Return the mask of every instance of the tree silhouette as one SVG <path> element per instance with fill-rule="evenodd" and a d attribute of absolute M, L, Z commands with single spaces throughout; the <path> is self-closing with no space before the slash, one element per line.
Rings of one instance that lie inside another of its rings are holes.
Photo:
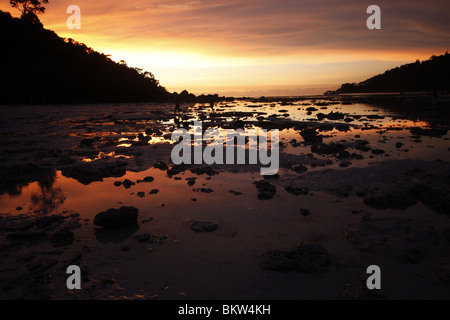
<path fill-rule="evenodd" d="M 39 23 L 40 25 L 40 21 L 36 14 L 45 13 L 45 7 L 43 7 L 43 4 L 47 4 L 49 0 L 10 0 L 11 7 L 18 9 L 21 13 L 21 19 L 29 21 L 33 23 Z"/>

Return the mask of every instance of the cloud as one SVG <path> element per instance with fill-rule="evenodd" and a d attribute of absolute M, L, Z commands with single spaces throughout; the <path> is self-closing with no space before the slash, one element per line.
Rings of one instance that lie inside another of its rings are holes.
<path fill-rule="evenodd" d="M 359 72 L 362 81 L 368 70 L 376 72 L 374 68 L 364 66 L 364 62 L 379 67 L 379 73 L 387 65 L 427 58 L 433 54 L 439 54 L 447 51 L 450 41 L 450 20 L 448 16 L 450 5 L 449 0 L 411 0 L 400 3 L 386 0 L 376 0 L 381 9 L 382 30 L 370 30 L 366 28 L 367 8 L 373 2 L 366 0 L 185 0 L 136 0 L 122 1 L 100 0 L 50 0 L 45 14 L 40 17 L 44 25 L 65 37 L 71 37 L 94 48 L 144 68 L 151 67 L 158 71 L 168 83 L 179 83 L 176 73 L 170 78 L 174 70 L 163 71 L 172 62 L 183 70 L 197 69 L 196 73 L 203 75 L 197 80 L 207 82 L 208 76 L 219 84 L 227 85 L 233 81 L 242 84 L 244 78 L 249 84 L 258 80 L 261 74 L 252 68 L 246 70 L 250 75 L 235 74 L 247 66 L 258 66 L 274 76 L 278 82 L 295 81 L 295 76 L 285 74 L 291 65 L 314 64 L 315 68 L 307 68 L 314 79 L 314 70 L 320 70 L 322 83 L 335 82 L 339 73 L 343 79 L 354 79 L 354 75 Z M 66 8 L 72 4 L 80 5 L 82 16 L 82 30 L 68 30 L 65 26 L 67 17 Z M 329 64 L 353 62 L 338 70 L 329 70 L 328 78 L 325 71 Z M 6 4 L 0 4 L 1 9 L 8 8 Z M 298 71 L 299 77 L 305 74 Z M 385 61 L 378 64 L 373 61 Z"/>

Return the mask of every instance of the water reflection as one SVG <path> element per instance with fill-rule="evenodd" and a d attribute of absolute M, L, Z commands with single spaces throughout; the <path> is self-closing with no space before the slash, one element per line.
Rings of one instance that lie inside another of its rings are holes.
<path fill-rule="evenodd" d="M 61 188 L 54 186 L 56 179 L 56 173 L 54 170 L 53 173 L 38 181 L 38 185 L 41 193 L 31 193 L 31 204 L 35 212 L 45 213 L 51 213 L 62 205 L 66 199 L 66 197 Z"/>

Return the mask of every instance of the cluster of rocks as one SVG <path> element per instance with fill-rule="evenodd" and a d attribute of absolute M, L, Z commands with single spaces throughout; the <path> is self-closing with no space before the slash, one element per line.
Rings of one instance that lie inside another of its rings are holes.
<path fill-rule="evenodd" d="M 278 271 L 286 271 L 297 270 L 306 273 L 316 273 L 325 271 L 331 264 L 331 260 L 328 252 L 326 248 L 319 244 L 300 244 L 293 249 L 286 251 L 280 250 L 268 251 L 259 257 L 259 265 L 266 269 Z"/>

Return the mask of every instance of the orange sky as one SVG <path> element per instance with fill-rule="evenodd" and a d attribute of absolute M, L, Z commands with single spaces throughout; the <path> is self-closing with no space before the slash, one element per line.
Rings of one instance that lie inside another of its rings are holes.
<path fill-rule="evenodd" d="M 169 91 L 179 91 L 186 89 L 194 93 L 218 93 L 226 95 L 286 95 L 319 94 L 329 89 L 336 89 L 342 82 L 357 82 L 396 66 L 443 53 L 449 49 L 450 37 L 449 0 L 425 1 L 412 0 L 399 4 L 384 0 L 375 2 L 382 9 L 382 30 L 370 30 L 366 29 L 366 8 L 373 3 L 365 0 L 244 0 L 130 0 L 126 1 L 86 0 L 49 0 L 46 13 L 39 16 L 45 27 L 53 30 L 62 37 L 72 38 L 106 54 L 111 54 L 114 61 L 125 60 L 130 66 L 139 67 L 152 72 Z M 77 4 L 81 9 L 81 30 L 69 30 L 66 25 L 68 5 Z M 18 11 L 9 7 L 9 0 L 1 0 L 0 8 L 17 15 Z"/>

